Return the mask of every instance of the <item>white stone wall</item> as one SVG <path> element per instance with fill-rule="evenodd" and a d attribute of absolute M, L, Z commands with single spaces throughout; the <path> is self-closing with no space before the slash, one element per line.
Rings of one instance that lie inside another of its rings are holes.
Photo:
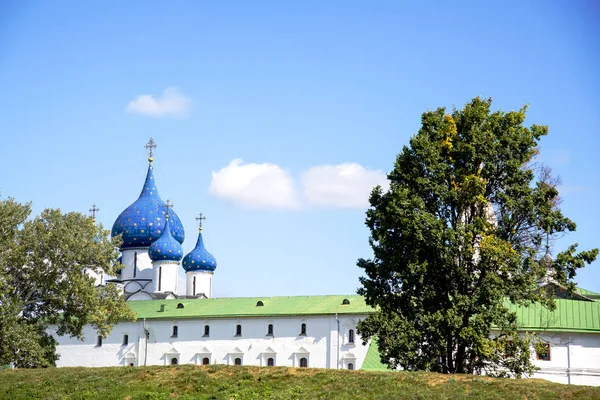
<path fill-rule="evenodd" d="M 74 338 L 58 337 L 59 346 L 57 350 L 60 355 L 57 366 L 85 366 L 89 367 L 130 365 L 166 365 L 171 363 L 172 358 L 177 358 L 179 364 L 201 364 L 204 357 L 209 357 L 211 364 L 233 364 L 236 357 L 242 358 L 242 365 L 265 365 L 269 357 L 274 357 L 276 366 L 299 366 L 301 357 L 307 358 L 309 367 L 328 368 L 347 368 L 351 362 L 355 369 L 360 369 L 368 349 L 356 334 L 354 344 L 348 342 L 348 329 L 355 329 L 356 322 L 365 316 L 338 317 L 340 330 L 338 339 L 338 322 L 335 316 L 306 317 L 190 319 L 180 320 L 149 320 L 144 323 L 150 335 L 146 346 L 143 321 L 121 323 L 114 327 L 110 335 L 102 340 L 102 346 L 97 346 L 97 333 L 89 326 L 85 328 L 85 341 L 81 342 Z M 204 325 L 210 325 L 210 337 L 204 337 Z M 300 336 L 302 322 L 306 324 L 306 336 Z M 239 323 L 242 327 L 242 336 L 236 336 L 236 327 Z M 267 336 L 269 323 L 273 325 L 273 336 Z M 128 345 L 123 345 L 123 334 L 128 334 Z M 177 337 L 172 337 L 175 324 L 178 328 Z"/>
<path fill-rule="evenodd" d="M 156 293 L 158 292 L 163 293 L 169 291 L 177 294 L 178 286 L 178 278 L 179 262 L 172 262 L 156 261 L 153 263 L 152 292 Z"/>
<path fill-rule="evenodd" d="M 126 249 L 122 251 L 122 260 L 123 268 L 119 277 L 124 280 L 137 279 L 152 279 L 152 262 L 149 257 L 147 248 L 139 248 L 137 249 Z M 137 263 L 136 260 L 136 253 L 137 255 Z"/>
<path fill-rule="evenodd" d="M 566 384 L 570 382 L 572 384 L 600 386 L 600 335 L 596 334 L 576 333 L 572 334 L 564 333 L 546 333 L 540 335 L 541 339 L 549 343 L 551 348 L 549 361 L 541 360 L 536 360 L 535 351 L 532 351 L 535 365 L 541 369 L 532 376 L 534 377 Z"/>
<path fill-rule="evenodd" d="M 212 280 L 213 274 L 212 272 L 196 271 L 191 271 L 186 273 L 186 296 L 194 296 L 203 293 L 205 294 L 207 298 L 212 298 Z M 195 294 L 194 291 L 194 278 L 196 279 L 195 288 Z"/>

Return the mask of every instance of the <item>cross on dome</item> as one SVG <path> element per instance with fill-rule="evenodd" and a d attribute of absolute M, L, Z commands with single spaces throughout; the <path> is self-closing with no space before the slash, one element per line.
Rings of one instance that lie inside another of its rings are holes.
<path fill-rule="evenodd" d="M 201 213 L 195 218 L 198 223 L 199 231 L 202 232 L 203 222 L 207 218 Z"/>
<path fill-rule="evenodd" d="M 151 137 L 145 146 L 146 149 L 148 149 L 149 157 L 148 156 L 148 161 L 151 162 L 153 161 L 153 149 L 157 148 L 158 147 L 152 137 Z"/>
<path fill-rule="evenodd" d="M 166 210 L 166 219 L 170 218 L 169 217 L 169 210 L 173 208 L 174 205 L 168 198 L 165 203 L 164 207 Z"/>
<path fill-rule="evenodd" d="M 93 204 L 92 208 L 89 210 L 93 219 L 95 219 L 96 215 L 97 212 L 101 210 L 94 204 Z"/>

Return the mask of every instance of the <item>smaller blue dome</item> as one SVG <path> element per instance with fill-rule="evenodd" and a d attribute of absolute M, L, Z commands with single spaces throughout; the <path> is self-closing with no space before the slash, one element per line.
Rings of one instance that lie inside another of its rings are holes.
<path fill-rule="evenodd" d="M 202 230 L 200 230 L 195 248 L 188 254 L 187 254 L 183 260 L 182 266 L 186 272 L 193 271 L 209 271 L 211 272 L 215 270 L 217 266 L 217 262 L 213 255 L 208 252 L 204 246 L 202 234 Z"/>
<path fill-rule="evenodd" d="M 155 241 L 150 246 L 148 250 L 149 257 L 153 261 L 180 261 L 183 256 L 183 250 L 181 244 L 172 236 L 170 226 L 169 218 L 167 216 L 165 223 L 163 234 Z"/>

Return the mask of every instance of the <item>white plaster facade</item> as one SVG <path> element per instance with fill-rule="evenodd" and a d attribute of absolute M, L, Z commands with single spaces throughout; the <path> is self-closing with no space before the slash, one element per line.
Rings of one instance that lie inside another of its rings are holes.
<path fill-rule="evenodd" d="M 544 379 L 559 383 L 568 384 L 600 386 L 600 336 L 596 333 L 576 333 L 572 334 L 562 333 L 551 334 L 551 333 L 540 335 L 540 338 L 550 344 L 550 360 L 541 360 L 535 359 L 534 364 L 541 369 L 534 373 L 532 377 Z"/>
<path fill-rule="evenodd" d="M 368 349 L 355 334 L 354 343 L 349 342 L 349 329 L 356 329 L 356 323 L 365 315 L 354 315 L 339 317 L 331 315 L 305 317 L 225 318 L 170 320 L 151 320 L 119 323 L 99 345 L 97 333 L 88 326 L 84 329 L 85 339 L 83 343 L 75 338 L 59 337 L 57 350 L 60 356 L 56 366 L 63 367 L 84 366 L 88 367 L 117 366 L 170 365 L 175 358 L 178 364 L 202 364 L 206 357 L 211 364 L 234 364 L 237 357 L 243 365 L 266 366 L 271 357 L 275 366 L 299 367 L 305 358 L 308 367 L 342 369 L 359 369 L 365 358 Z M 306 324 L 306 335 L 302 335 L 302 324 Z M 241 335 L 237 335 L 237 325 L 241 325 Z M 205 336 L 205 326 L 209 326 L 209 333 Z M 269 325 L 273 325 L 272 335 L 269 334 Z M 127 338 L 125 345 L 124 334 Z"/>

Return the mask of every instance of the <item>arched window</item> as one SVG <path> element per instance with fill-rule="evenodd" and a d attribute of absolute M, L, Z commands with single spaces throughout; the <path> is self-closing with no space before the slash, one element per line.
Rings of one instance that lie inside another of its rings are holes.
<path fill-rule="evenodd" d="M 210 359 L 208 357 L 204 357 L 202 361 L 202 365 L 209 365 L 210 363 Z"/>
<path fill-rule="evenodd" d="M 267 335 L 269 336 L 273 336 L 274 332 L 273 334 L 273 324 L 269 324 L 268 327 L 268 331 Z"/>
<path fill-rule="evenodd" d="M 348 343 L 354 343 L 355 341 L 354 329 L 350 329 L 348 333 Z"/>
<path fill-rule="evenodd" d="M 171 360 L 171 365 L 177 365 L 178 363 L 178 359 L 175 357 L 174 356 Z"/>
<path fill-rule="evenodd" d="M 306 335 L 306 325 L 307 324 L 303 323 L 301 325 L 301 330 L 300 335 Z"/>
<path fill-rule="evenodd" d="M 206 337 L 210 336 L 210 329 L 209 325 L 205 325 L 204 328 L 204 336 L 206 336 Z"/>
<path fill-rule="evenodd" d="M 352 363 L 348 363 L 348 370 L 354 370 L 354 364 Z"/>
<path fill-rule="evenodd" d="M 178 335 L 178 326 L 176 325 L 173 326 L 172 337 L 177 337 Z"/>
<path fill-rule="evenodd" d="M 123 336 L 123 340 L 122 345 L 124 346 L 128 345 L 128 334 L 124 334 Z"/>
<path fill-rule="evenodd" d="M 267 366 L 274 366 L 274 358 L 268 358 L 267 362 Z"/>
<path fill-rule="evenodd" d="M 300 367 L 304 368 L 308 367 L 308 362 L 307 358 L 303 357 L 300 360 Z"/>
<path fill-rule="evenodd" d="M 179 309 L 183 309 L 184 307 L 185 306 L 181 303 L 178 303 L 177 308 Z"/>
<path fill-rule="evenodd" d="M 242 326 L 238 324 L 236 327 L 236 336 L 241 336 L 242 334 Z"/>
<path fill-rule="evenodd" d="M 242 361 L 241 358 L 237 357 L 239 358 L 235 358 L 234 363 L 234 364 L 240 366 L 238 365 L 242 365 Z"/>
<path fill-rule="evenodd" d="M 351 302 L 347 299 L 343 299 L 342 305 L 349 305 L 350 303 Z"/>

